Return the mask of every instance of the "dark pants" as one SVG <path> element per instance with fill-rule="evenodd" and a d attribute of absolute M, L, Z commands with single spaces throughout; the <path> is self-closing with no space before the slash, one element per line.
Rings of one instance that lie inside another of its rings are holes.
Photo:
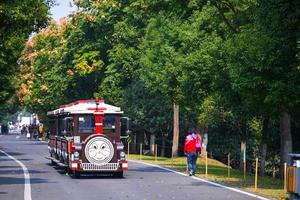
<path fill-rule="evenodd" d="M 196 171 L 196 163 L 198 155 L 198 153 L 194 152 L 190 153 L 187 153 L 187 161 L 189 173 L 190 172 L 194 174 Z"/>

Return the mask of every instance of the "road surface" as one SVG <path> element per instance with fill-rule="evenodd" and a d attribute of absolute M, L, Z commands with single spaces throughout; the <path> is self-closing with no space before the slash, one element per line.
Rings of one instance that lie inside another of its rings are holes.
<path fill-rule="evenodd" d="M 207 183 L 197 179 L 170 171 L 154 166 L 132 161 L 129 162 L 129 171 L 126 171 L 123 179 L 115 178 L 108 176 L 97 176 L 95 175 L 83 176 L 79 179 L 73 179 L 61 169 L 51 166 L 49 160 L 45 159 L 48 154 L 47 144 L 40 141 L 28 141 L 25 136 L 13 135 L 0 135 L 0 200 L 63 200 L 67 199 L 78 200 L 88 199 L 89 200 L 178 200 L 191 200 L 195 199 L 208 200 L 226 199 L 231 200 L 235 199 L 240 200 L 244 200 L 265 199 L 260 197 L 254 197 L 247 194 L 235 191 Z"/>

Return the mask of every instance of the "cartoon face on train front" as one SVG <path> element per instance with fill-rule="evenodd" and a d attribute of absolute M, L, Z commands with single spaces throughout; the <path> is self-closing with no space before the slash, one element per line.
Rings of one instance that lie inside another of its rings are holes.
<path fill-rule="evenodd" d="M 86 157 L 91 163 L 100 164 L 104 163 L 108 163 L 112 158 L 114 153 L 114 149 L 112 144 L 107 138 L 101 137 L 94 137 L 88 142 L 85 149 Z"/>

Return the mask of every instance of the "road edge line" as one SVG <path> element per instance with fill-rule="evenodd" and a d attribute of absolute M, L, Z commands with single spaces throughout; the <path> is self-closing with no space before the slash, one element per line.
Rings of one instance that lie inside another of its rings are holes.
<path fill-rule="evenodd" d="M 31 191 L 30 176 L 29 172 L 27 168 L 23 163 L 7 153 L 5 151 L 1 150 L 0 151 L 0 152 L 4 154 L 11 159 L 18 163 L 22 168 L 24 176 L 24 200 L 32 200 L 31 195 Z"/>
<path fill-rule="evenodd" d="M 217 183 L 203 179 L 198 177 L 192 176 L 191 178 L 207 183 L 212 185 L 226 189 L 239 193 L 246 195 L 263 200 L 269 200 L 271 199 L 267 198 L 248 192 L 232 187 L 223 185 L 219 183 Z M 171 172 L 184 176 L 188 176 L 187 174 L 174 170 L 168 168 L 153 164 L 140 161 L 134 160 L 130 160 L 128 161 L 134 162 L 151 166 L 155 167 Z"/>

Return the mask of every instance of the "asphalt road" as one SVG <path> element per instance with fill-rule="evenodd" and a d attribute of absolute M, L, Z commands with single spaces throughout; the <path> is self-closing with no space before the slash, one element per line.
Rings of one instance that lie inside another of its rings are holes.
<path fill-rule="evenodd" d="M 25 136 L 13 135 L 0 135 L 0 199 L 3 200 L 63 200 L 67 199 L 78 200 L 86 199 L 93 200 L 159 200 L 191 200 L 196 199 L 207 200 L 226 199 L 231 200 L 235 199 L 240 200 L 251 200 L 260 198 L 214 185 L 202 181 L 198 179 L 168 171 L 162 168 L 132 161 L 129 162 L 129 171 L 125 172 L 124 178 L 120 179 L 102 175 L 102 176 L 91 175 L 83 176 L 79 179 L 73 179 L 61 169 L 51 166 L 49 160 L 45 159 L 48 154 L 47 144 L 40 141 L 28 141 Z M 24 185 L 26 176 L 26 183 Z M 28 174 L 26 172 L 27 168 Z"/>

